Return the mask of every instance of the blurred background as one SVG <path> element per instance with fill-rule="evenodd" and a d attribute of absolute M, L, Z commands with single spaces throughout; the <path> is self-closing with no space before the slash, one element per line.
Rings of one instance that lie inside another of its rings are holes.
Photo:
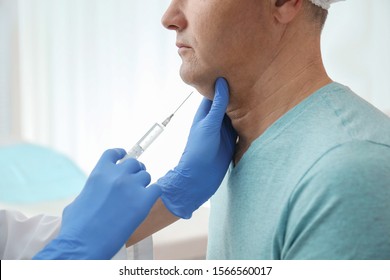
<path fill-rule="evenodd" d="M 175 44 L 175 33 L 164 29 L 159 21 L 169 4 L 169 0 L 130 1 L 122 0 L 0 0 L 0 144 L 3 166 L 15 161 L 20 165 L 29 158 L 39 171 L 44 164 L 48 175 L 64 169 L 65 175 L 61 173 L 33 196 L 27 181 L 22 189 L 0 181 L 0 203 L 2 207 L 17 208 L 30 215 L 43 211 L 50 214 L 60 214 L 62 207 L 72 199 L 82 187 L 83 182 L 104 150 L 115 147 L 130 148 L 154 122 L 161 121 L 171 113 L 193 89 L 182 83 L 178 73 L 181 62 Z M 331 78 L 350 87 L 358 94 L 386 113 L 390 113 L 390 0 L 348 0 L 332 6 L 323 35 L 323 54 L 326 67 Z M 156 180 L 176 164 L 184 147 L 193 116 L 202 97 L 195 93 L 177 114 L 164 133 L 141 157 L 152 176 L 152 180 Z M 155 258 L 202 258 L 206 244 L 208 210 L 206 205 L 189 221 L 182 221 L 166 229 L 155 236 Z M 37 145 L 29 148 L 44 148 L 53 153 L 39 159 L 28 149 L 9 154 L 4 149 L 19 143 Z M 75 187 L 65 187 L 70 174 L 74 174 L 78 179 L 71 182 Z M 53 181 L 61 181 L 62 185 L 55 187 Z M 54 171 L 49 171 L 56 166 L 62 166 Z M 27 176 L 38 176 L 37 171 Z M 3 171 L 2 178 L 10 172 Z"/>

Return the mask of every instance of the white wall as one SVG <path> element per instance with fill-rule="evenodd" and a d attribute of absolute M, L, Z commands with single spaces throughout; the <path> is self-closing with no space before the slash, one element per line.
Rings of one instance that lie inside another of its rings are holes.
<path fill-rule="evenodd" d="M 17 49 L 14 49 L 16 41 L 14 37 L 17 33 L 17 11 L 15 2 L 0 0 L 0 143 L 5 141 L 3 138 L 9 135 L 14 135 L 20 133 L 17 123 L 18 119 L 15 108 L 12 108 L 13 104 L 13 100 L 17 101 L 17 95 L 14 93 L 16 84 L 16 71 L 14 58 L 16 57 Z"/>
<path fill-rule="evenodd" d="M 175 46 L 175 36 L 172 32 L 164 31 L 160 23 L 160 18 L 170 1 L 86 0 L 18 0 L 19 28 L 17 35 L 20 44 L 20 59 L 19 70 L 22 101 L 20 107 L 22 138 L 28 141 L 50 146 L 70 156 L 88 173 L 92 168 L 104 150 L 111 147 L 130 148 L 155 121 L 161 121 L 175 109 L 192 89 L 182 83 L 177 73 L 180 65 Z M 193 114 L 200 100 L 200 96 L 194 96 L 177 115 L 161 138 L 141 157 L 154 177 L 164 174 L 168 168 L 175 165 L 182 150 Z"/>
<path fill-rule="evenodd" d="M 349 86 L 358 94 L 369 101 L 383 111 L 390 113 L 390 85 L 389 81 L 390 75 L 390 1 L 386 0 L 347 0 L 344 2 L 340 2 L 333 5 L 329 12 L 329 17 L 324 30 L 322 43 L 323 49 L 324 62 L 330 76 L 335 80 Z"/>

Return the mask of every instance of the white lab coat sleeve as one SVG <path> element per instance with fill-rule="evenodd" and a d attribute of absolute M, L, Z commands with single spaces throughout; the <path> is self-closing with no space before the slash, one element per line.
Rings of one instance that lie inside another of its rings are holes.
<path fill-rule="evenodd" d="M 53 216 L 40 215 L 29 218 L 25 216 L 21 213 L 16 211 L 0 210 L 0 259 L 9 259 L 13 260 L 20 259 L 30 259 L 48 243 L 55 237 L 58 235 L 61 223 L 61 218 Z"/>
<path fill-rule="evenodd" d="M 17 211 L 4 210 L 0 209 L 0 259 L 5 260 L 18 260 L 22 259 L 27 260 L 32 259 L 32 257 L 42 249 L 53 239 L 58 235 L 61 224 L 61 217 L 42 215 L 40 215 L 29 218 Z M 124 245 L 113 258 L 115 260 L 124 260 L 128 259 L 128 254 Z"/>

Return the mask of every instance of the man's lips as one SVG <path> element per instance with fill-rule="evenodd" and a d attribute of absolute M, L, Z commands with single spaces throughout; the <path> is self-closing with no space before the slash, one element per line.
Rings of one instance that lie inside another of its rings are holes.
<path fill-rule="evenodd" d="M 176 45 L 179 49 L 186 48 L 190 48 L 192 47 L 187 44 L 179 42 L 177 42 Z"/>
<path fill-rule="evenodd" d="M 177 41 L 176 45 L 178 48 L 178 52 L 181 57 L 185 55 L 186 53 L 192 49 L 190 45 L 184 43 L 178 42 Z"/>

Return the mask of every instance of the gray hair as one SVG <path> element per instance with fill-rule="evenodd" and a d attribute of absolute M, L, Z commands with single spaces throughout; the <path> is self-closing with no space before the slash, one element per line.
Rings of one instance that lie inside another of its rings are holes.
<path fill-rule="evenodd" d="M 305 13 L 308 17 L 308 19 L 314 23 L 316 27 L 319 31 L 322 31 L 326 21 L 328 14 L 328 10 L 321 7 L 317 5 L 313 4 L 311 0 L 306 0 L 305 2 L 304 0 L 303 8 Z"/>

